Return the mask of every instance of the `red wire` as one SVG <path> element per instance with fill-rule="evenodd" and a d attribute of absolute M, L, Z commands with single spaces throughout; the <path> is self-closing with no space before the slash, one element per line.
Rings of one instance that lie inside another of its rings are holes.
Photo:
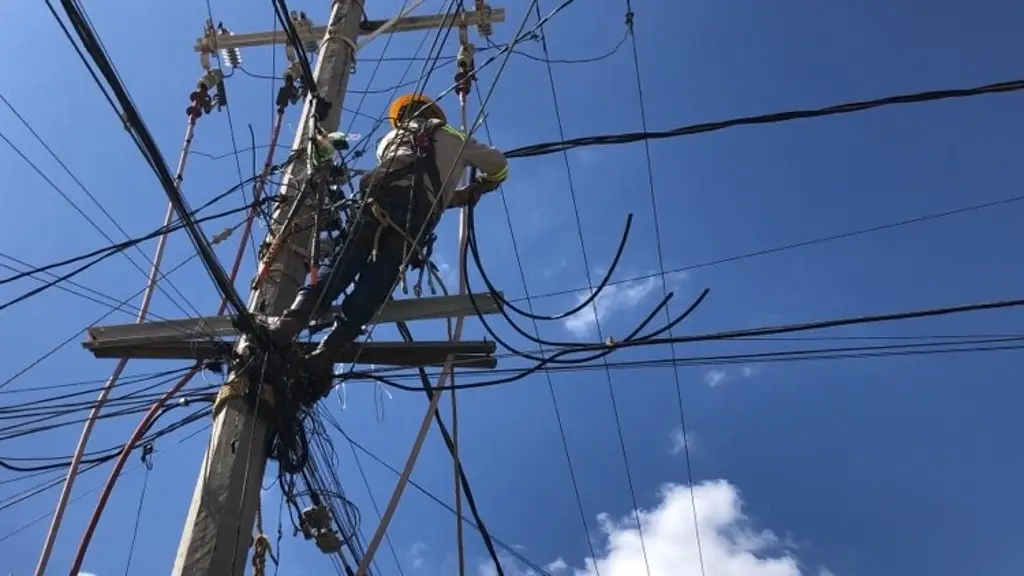
<path fill-rule="evenodd" d="M 151 407 L 140 422 L 123 448 L 104 486 L 92 515 L 84 532 L 70 574 L 77 574 L 81 568 L 93 535 L 118 478 L 128 458 L 143 435 L 157 416 L 165 404 L 199 372 L 199 364 L 186 374 L 159 399 Z M 251 233 L 257 210 L 258 203 L 264 192 L 267 173 L 272 165 L 274 151 L 283 122 L 283 110 L 279 109 L 272 132 L 271 142 L 264 167 L 263 176 L 256 183 L 254 192 L 255 202 L 249 212 L 229 278 L 233 284 L 237 276 L 245 251 L 246 243 Z M 222 298 L 217 315 L 223 314 L 227 306 L 226 298 Z"/>

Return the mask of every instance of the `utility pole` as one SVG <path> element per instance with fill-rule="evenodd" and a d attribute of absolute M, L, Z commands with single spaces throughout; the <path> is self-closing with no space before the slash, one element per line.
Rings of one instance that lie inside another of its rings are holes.
<path fill-rule="evenodd" d="M 260 503 L 260 487 L 266 465 L 270 415 L 251 408 L 244 398 L 228 394 L 216 404 L 211 439 L 201 467 L 172 572 L 173 576 L 232 576 L 244 574 L 253 528 Z M 505 11 L 477 1 L 475 11 L 422 16 L 406 16 L 420 1 L 389 20 L 362 20 L 365 0 L 333 0 L 327 27 L 313 27 L 304 14 L 290 14 L 303 47 L 318 47 L 318 60 L 313 74 L 318 98 L 329 105 L 318 126 L 328 133 L 338 130 L 346 88 L 358 51 L 375 37 L 384 34 L 452 27 L 459 20 L 489 35 L 492 23 L 504 22 Z M 216 316 L 91 327 L 83 346 L 97 358 L 228 361 L 222 342 L 214 342 L 204 336 L 228 337 L 237 333 L 229 316 Z M 494 341 L 359 342 L 334 353 L 334 363 L 345 362 L 399 366 L 443 366 L 454 361 L 463 369 L 494 369 L 497 364 Z M 289 306 L 305 280 L 313 229 L 301 226 L 288 232 L 276 258 L 264 263 L 268 272 L 250 291 L 249 311 L 262 317 L 278 316 Z M 390 300 L 374 317 L 372 324 L 464 316 L 471 310 L 478 314 L 499 313 L 500 293 Z M 239 49 L 287 42 L 281 31 L 234 34 L 211 23 L 194 48 L 208 71 L 210 55 L 217 50 L 235 52 Z M 285 221 L 301 221 L 311 215 L 315 203 L 303 201 L 291 218 L 287 218 L 300 194 L 286 194 L 271 217 L 278 233 Z M 293 154 L 307 149 L 311 116 L 322 107 L 309 100 L 304 105 L 292 149 Z M 288 164 L 279 187 L 283 191 L 301 188 L 307 167 L 303 160 Z M 77 562 L 84 559 L 92 532 L 116 478 L 115 473 L 97 505 L 92 526 L 84 535 Z M 245 374 L 231 374 L 232 389 L 248 389 Z M 236 351 L 246 346 L 245 337 L 237 339 Z M 272 230 L 263 244 L 269 247 L 275 235 Z M 295 343 L 308 351 L 311 345 Z M 360 35 L 369 37 L 359 44 Z"/>
<path fill-rule="evenodd" d="M 266 441 L 269 429 L 266 415 L 260 417 L 240 397 L 227 400 L 214 421 L 211 440 L 201 468 L 172 573 L 176 576 L 227 576 L 244 574 L 255 518 L 260 501 L 262 481 L 266 463 Z M 319 96 L 331 105 L 319 125 L 329 132 L 337 130 L 360 28 L 364 0 L 334 0 L 314 72 L 314 77 Z M 297 227 L 305 231 L 289 235 L 268 276 L 250 294 L 249 309 L 256 313 L 279 315 L 293 300 L 306 275 L 302 254 L 310 244 L 312 231 L 305 227 Z M 314 103 L 308 98 L 302 111 L 292 151 L 305 150 L 309 137 L 307 128 L 315 111 Z M 283 176 L 281 190 L 288 190 L 289 184 L 305 179 L 306 162 L 291 162 Z M 281 223 L 298 195 L 292 194 L 291 201 L 279 203 L 272 222 Z M 312 205 L 302 205 L 296 215 L 300 219 L 312 210 Z"/>
<path fill-rule="evenodd" d="M 266 414 L 260 415 L 240 397 L 228 398 L 215 416 L 211 440 L 200 471 L 172 572 L 173 576 L 230 576 L 244 574 L 253 527 L 260 502 L 260 489 L 267 458 L 265 445 L 269 430 Z M 491 24 L 504 21 L 505 12 L 478 1 L 476 11 L 459 14 L 407 17 L 404 12 L 387 21 L 362 21 L 365 0 L 334 0 L 326 28 L 298 27 L 299 38 L 305 45 L 320 42 L 314 77 L 319 97 L 331 105 L 319 126 L 328 132 L 337 131 L 349 76 L 358 50 L 379 34 L 433 29 L 455 25 L 457 18 L 489 33 Z M 181 329 L 184 324 L 198 324 L 227 333 L 232 332 L 225 316 L 212 318 L 169 321 L 130 326 L 97 327 L 90 331 L 90 341 L 84 345 L 98 357 L 169 358 L 200 358 L 217 356 L 207 342 L 182 340 Z M 491 369 L 496 366 L 494 342 L 422 342 L 414 344 L 364 343 L 336 354 L 335 361 L 360 361 L 397 365 L 443 365 L 454 357 L 463 367 Z M 305 280 L 308 251 L 314 231 L 302 226 L 302 231 L 290 233 L 266 277 L 250 293 L 249 308 L 255 315 L 278 316 L 289 306 Z M 464 315 L 471 309 L 468 295 L 393 301 L 380 312 L 375 322 Z M 199 40 L 195 50 L 205 55 L 215 49 L 227 50 L 285 42 L 282 32 L 208 36 Z M 292 152 L 306 149 L 309 123 L 315 107 L 308 99 L 303 108 Z M 291 183 L 307 178 L 305 161 L 289 163 L 279 189 L 288 191 Z M 479 313 L 496 313 L 499 307 L 492 294 L 475 295 Z M 298 196 L 294 193 L 277 207 L 272 220 L 279 227 Z M 300 222 L 314 207 L 303 203 L 294 217 Z M 362 45 L 357 42 L 360 35 L 370 36 Z"/>

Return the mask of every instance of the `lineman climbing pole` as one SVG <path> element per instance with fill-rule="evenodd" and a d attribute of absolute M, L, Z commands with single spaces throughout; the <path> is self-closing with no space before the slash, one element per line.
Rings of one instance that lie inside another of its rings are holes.
<path fill-rule="evenodd" d="M 224 401 L 214 421 L 211 441 L 202 465 L 176 558 L 172 574 L 186 576 L 243 574 L 245 569 L 249 540 L 260 498 L 260 488 L 266 463 L 266 439 L 269 433 L 268 418 L 258 416 L 239 395 Z M 329 132 L 337 129 L 358 33 L 363 0 L 336 0 L 333 4 L 314 74 L 319 95 L 330 107 L 321 119 L 321 126 Z M 305 276 L 302 257 L 287 247 L 276 263 L 281 274 L 271 274 L 250 294 L 249 309 L 257 312 L 264 311 L 279 314 L 290 304 Z M 297 152 L 306 148 L 309 136 L 306 127 L 311 125 L 316 113 L 316 102 L 310 98 L 303 108 L 292 149 Z M 281 190 L 288 190 L 290 184 L 305 178 L 305 162 L 291 162 L 282 179 Z M 310 231 L 287 235 L 287 242 L 297 246 L 310 246 Z M 290 211 L 292 202 L 282 202 L 274 213 L 273 222 L 281 222 Z M 303 218 L 312 207 L 300 205 L 296 217 Z M 233 375 L 232 381 L 238 382 L 245 376 Z"/>
<path fill-rule="evenodd" d="M 260 485 L 267 460 L 266 445 L 272 414 L 258 413 L 240 395 L 248 386 L 244 374 L 234 374 L 218 400 L 210 445 L 202 465 L 173 570 L 173 575 L 220 576 L 244 573 L 251 530 L 259 507 Z M 504 11 L 477 2 L 477 11 L 464 14 L 406 17 L 402 13 L 388 21 L 361 21 L 364 0 L 334 0 L 327 27 L 316 28 L 292 15 L 302 44 L 315 46 L 322 35 L 314 78 L 319 100 L 329 107 L 319 115 L 319 128 L 328 133 L 337 130 L 349 74 L 354 69 L 356 52 L 374 37 L 384 33 L 424 30 L 452 26 L 459 17 L 481 28 L 504 20 Z M 228 316 L 200 318 L 92 328 L 84 345 L 98 358 L 133 358 L 210 360 L 223 358 L 222 346 L 201 336 L 225 336 L 236 333 Z M 249 311 L 266 316 L 279 315 L 288 307 L 305 278 L 313 232 L 303 225 L 291 232 L 282 230 L 282 222 L 306 220 L 315 211 L 311 202 L 300 202 L 301 194 L 289 194 L 276 208 L 272 221 L 277 230 L 271 230 L 263 246 L 273 246 L 273 238 L 283 238 L 276 258 L 266 257 L 250 297 Z M 454 361 L 469 368 L 494 368 L 494 342 L 419 342 L 415 343 L 362 343 L 337 352 L 334 361 L 407 366 L 442 365 Z M 458 316 L 471 308 L 468 295 L 391 301 L 374 318 L 375 323 Z M 283 32 L 232 34 L 224 28 L 210 26 L 195 48 L 202 54 L 286 42 Z M 318 108 L 311 99 L 304 106 L 293 146 L 293 155 L 307 148 L 309 135 L 306 130 Z M 306 162 L 290 162 L 280 186 L 282 192 L 297 188 L 306 177 Z M 474 295 L 480 313 L 496 313 L 498 301 L 490 294 Z M 85 537 L 76 563 L 79 568 L 89 539 Z M 369 36 L 361 45 L 356 42 L 361 34 Z M 132 449 L 129 443 L 121 455 Z"/>

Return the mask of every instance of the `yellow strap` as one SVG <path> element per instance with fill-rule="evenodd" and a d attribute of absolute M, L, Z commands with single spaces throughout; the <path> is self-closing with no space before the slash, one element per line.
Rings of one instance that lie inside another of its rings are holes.
<path fill-rule="evenodd" d="M 425 259 L 425 253 L 402 228 L 395 223 L 386 210 L 381 207 L 378 203 L 370 199 L 368 201 L 371 212 L 378 220 L 381 224 L 389 226 L 403 236 L 407 243 L 420 253 L 421 258 Z M 378 249 L 379 236 L 384 226 L 382 226 L 375 232 L 374 244 L 372 252 L 374 259 Z"/>
<path fill-rule="evenodd" d="M 466 141 L 467 135 L 456 129 L 447 124 L 441 127 L 445 131 L 460 139 L 461 140 Z"/>
<path fill-rule="evenodd" d="M 248 382 L 246 378 L 236 374 L 223 385 L 221 386 L 213 405 L 213 416 L 216 417 L 229 399 L 244 396 Z M 260 386 L 260 402 L 270 408 L 275 407 L 275 400 L 271 386 Z"/>

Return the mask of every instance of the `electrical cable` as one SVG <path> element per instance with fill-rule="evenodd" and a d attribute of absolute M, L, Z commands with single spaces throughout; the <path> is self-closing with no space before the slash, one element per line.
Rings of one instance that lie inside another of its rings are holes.
<path fill-rule="evenodd" d="M 533 61 L 548 64 L 553 64 L 566 65 L 596 63 L 610 58 L 616 54 L 627 41 L 630 35 L 628 26 L 621 39 L 610 49 L 596 56 L 573 59 L 553 59 L 546 56 L 540 57 L 522 51 L 512 50 L 513 54 L 520 56 Z M 495 44 L 488 39 L 489 44 L 488 48 L 497 49 L 504 49 L 503 45 Z M 543 31 L 535 38 L 539 41 L 543 36 Z"/>
<path fill-rule="evenodd" d="M 897 95 L 871 100 L 850 102 L 816 109 L 805 109 L 736 118 L 723 121 L 697 124 L 663 131 L 649 132 L 638 132 L 575 138 L 521 147 L 506 152 L 507 158 L 522 158 L 552 154 L 580 147 L 623 144 L 647 140 L 664 139 L 717 131 L 738 126 L 781 123 L 797 120 L 848 114 L 887 106 L 922 103 L 950 99 L 967 98 L 989 94 L 1009 93 L 1024 90 L 1024 80 L 1011 80 L 970 88 L 937 90 Z"/>
<path fill-rule="evenodd" d="M 127 560 L 125 570 L 125 576 L 129 575 L 140 525 L 144 503 L 148 485 L 149 475 L 153 468 L 152 457 L 153 449 L 151 443 L 143 445 L 142 461 L 145 467 L 145 472 L 142 485 L 131 541 L 129 547 Z"/>
<path fill-rule="evenodd" d="M 576 472 L 570 452 L 566 431 L 553 382 L 551 369 L 545 369 L 544 373 L 561 442 L 566 460 L 569 477 L 581 522 L 584 528 L 585 539 L 592 558 L 598 558 L 592 539 L 588 536 L 591 532 L 584 508 Z M 541 340 L 538 320 L 542 317 L 535 313 L 526 278 L 525 271 L 515 234 L 515 228 L 512 223 L 511 214 L 503 187 L 501 185 L 499 192 L 511 240 L 512 248 L 526 300 L 527 312 L 526 317 L 530 319 L 536 340 Z M 616 269 L 624 249 L 632 219 L 629 217 L 618 249 L 615 253 L 609 267 L 610 271 Z M 476 247 L 474 221 L 471 220 L 471 245 L 478 270 L 485 282 L 490 286 L 489 279 L 484 272 Z M 586 304 L 593 300 L 612 277 L 609 272 L 588 298 L 584 298 L 582 303 Z M 493 143 L 493 138 L 486 117 L 483 121 L 483 127 L 489 143 Z M 546 355 L 543 343 L 540 349 L 541 356 Z M 453 393 L 459 387 L 453 383 Z M 480 88 L 476 86 L 478 97 Z M 497 290 L 490 293 L 497 295 Z"/>
<path fill-rule="evenodd" d="M 683 441 L 684 467 L 690 494 L 690 500 L 695 536 L 695 543 L 701 576 L 706 576 L 704 553 L 701 537 L 694 485 L 694 477 L 685 407 L 680 376 L 678 368 L 672 370 L 680 427 L 680 432 Z M 643 141 L 647 174 L 648 192 L 651 202 L 657 258 L 663 295 L 666 299 L 669 294 L 665 271 L 665 264 L 658 207 L 655 190 L 653 162 L 650 147 L 650 140 Z M 634 26 L 635 20 L 631 0 L 625 0 L 627 35 L 630 39 L 637 89 L 641 126 L 644 133 L 648 133 L 648 125 L 637 43 Z M 642 531 L 637 504 L 634 500 L 634 511 L 641 536 Z M 676 360 L 676 349 L 674 344 L 669 344 L 671 360 Z M 667 305 L 665 311 L 666 321 L 671 325 L 671 314 Z M 669 328 L 668 335 L 673 337 L 673 332 Z"/>
<path fill-rule="evenodd" d="M 651 338 L 590 345 L 589 349 L 609 352 L 621 348 L 663 345 L 674 343 L 710 342 L 758 336 L 766 336 L 824 329 L 831 328 L 944 316 L 993 310 L 1001 310 L 1024 306 L 1024 299 L 1014 299 L 916 310 L 885 314 L 866 315 L 840 318 L 799 324 L 791 324 L 741 330 L 725 331 L 667 338 Z M 542 369 L 549 363 L 551 358 L 578 352 L 578 350 L 563 350 L 554 353 L 535 365 L 520 371 L 515 375 L 509 377 L 474 383 L 476 387 L 491 386 L 520 380 Z"/>
<path fill-rule="evenodd" d="M 1 543 L 19 534 L 51 516 L 50 512 L 46 512 L 14 530 L 0 537 L 0 543 Z M 186 441 L 196 436 L 200 433 L 210 428 L 209 424 L 181 438 L 167 450 L 165 452 L 181 445 Z M 97 486 L 93 488 L 75 496 L 70 500 L 70 504 L 76 502 L 98 491 L 101 486 Z M 141 462 L 134 467 L 122 473 L 127 474 L 142 466 Z"/>
<path fill-rule="evenodd" d="M 126 239 L 130 239 L 130 235 L 66 164 L 8 100 L 0 93 L 0 99 L 58 165 Z M 0 139 L 4 140 L 16 153 L 25 162 L 83 218 L 110 243 L 116 242 L 69 197 L 66 193 L 17 147 L 4 135 L 0 132 Z M 193 311 L 188 311 L 170 294 L 158 284 L 158 288 L 165 297 L 186 316 L 199 313 L 174 283 L 161 276 L 160 280 L 168 285 Z M 138 247 L 134 247 L 151 268 L 155 268 L 153 259 Z M 126 259 L 142 274 L 148 278 L 149 273 L 125 253 Z"/>
<path fill-rule="evenodd" d="M 211 247 L 189 213 L 189 209 L 175 182 L 155 141 L 116 74 L 110 61 L 99 47 L 99 42 L 93 29 L 85 22 L 81 12 L 72 0 L 60 0 L 72 26 L 76 31 L 85 49 L 100 72 L 106 79 L 120 104 L 124 122 L 138 138 L 137 143 L 144 157 L 148 159 L 170 201 L 174 206 L 204 264 L 218 289 L 228 300 L 235 314 L 235 322 L 241 331 L 247 334 L 256 335 L 257 327 L 233 285 L 229 282 L 225 271 L 221 268 Z M 45 0 L 48 5 L 52 7 L 51 0 Z"/>
<path fill-rule="evenodd" d="M 0 382 L 0 390 L 28 372 L 29 371 L 55 354 L 65 346 L 87 332 L 92 326 L 100 323 L 117 311 L 117 307 L 100 316 L 94 321 L 60 342 L 19 370 L 2 382 Z M 199 257 L 198 253 L 195 253 L 167 271 L 167 275 L 175 272 Z M 144 288 L 138 291 L 127 298 L 122 302 L 129 302 L 141 294 L 144 290 Z M 241 227 L 241 223 L 235 227 Z"/>
<path fill-rule="evenodd" d="M 183 223 L 155 233 L 151 233 L 116 245 L 94 250 L 86 254 L 70 258 L 0 279 L 0 285 L 47 271 L 53 268 L 60 267 L 92 258 L 93 259 L 67 273 L 58 276 L 54 279 L 49 281 L 43 281 L 43 284 L 1 304 L 0 311 L 37 295 L 88 270 L 94 266 L 127 249 L 146 241 L 183 228 L 188 228 Z M 251 207 L 245 206 L 241 208 L 224 211 L 194 221 L 198 222 L 217 219 L 240 212 L 248 211 Z"/>
<path fill-rule="evenodd" d="M 491 539 L 501 548 L 541 576 L 552 576 L 548 571 L 527 558 L 515 547 L 492 535 Z M 357 449 L 397 476 L 401 476 L 402 472 L 392 466 L 354 440 L 342 429 L 338 426 L 337 431 L 349 442 L 351 447 Z M 455 509 L 412 479 L 408 479 L 409 485 L 454 515 Z M 462 521 L 479 532 L 481 528 L 470 519 L 463 516 Z"/>

